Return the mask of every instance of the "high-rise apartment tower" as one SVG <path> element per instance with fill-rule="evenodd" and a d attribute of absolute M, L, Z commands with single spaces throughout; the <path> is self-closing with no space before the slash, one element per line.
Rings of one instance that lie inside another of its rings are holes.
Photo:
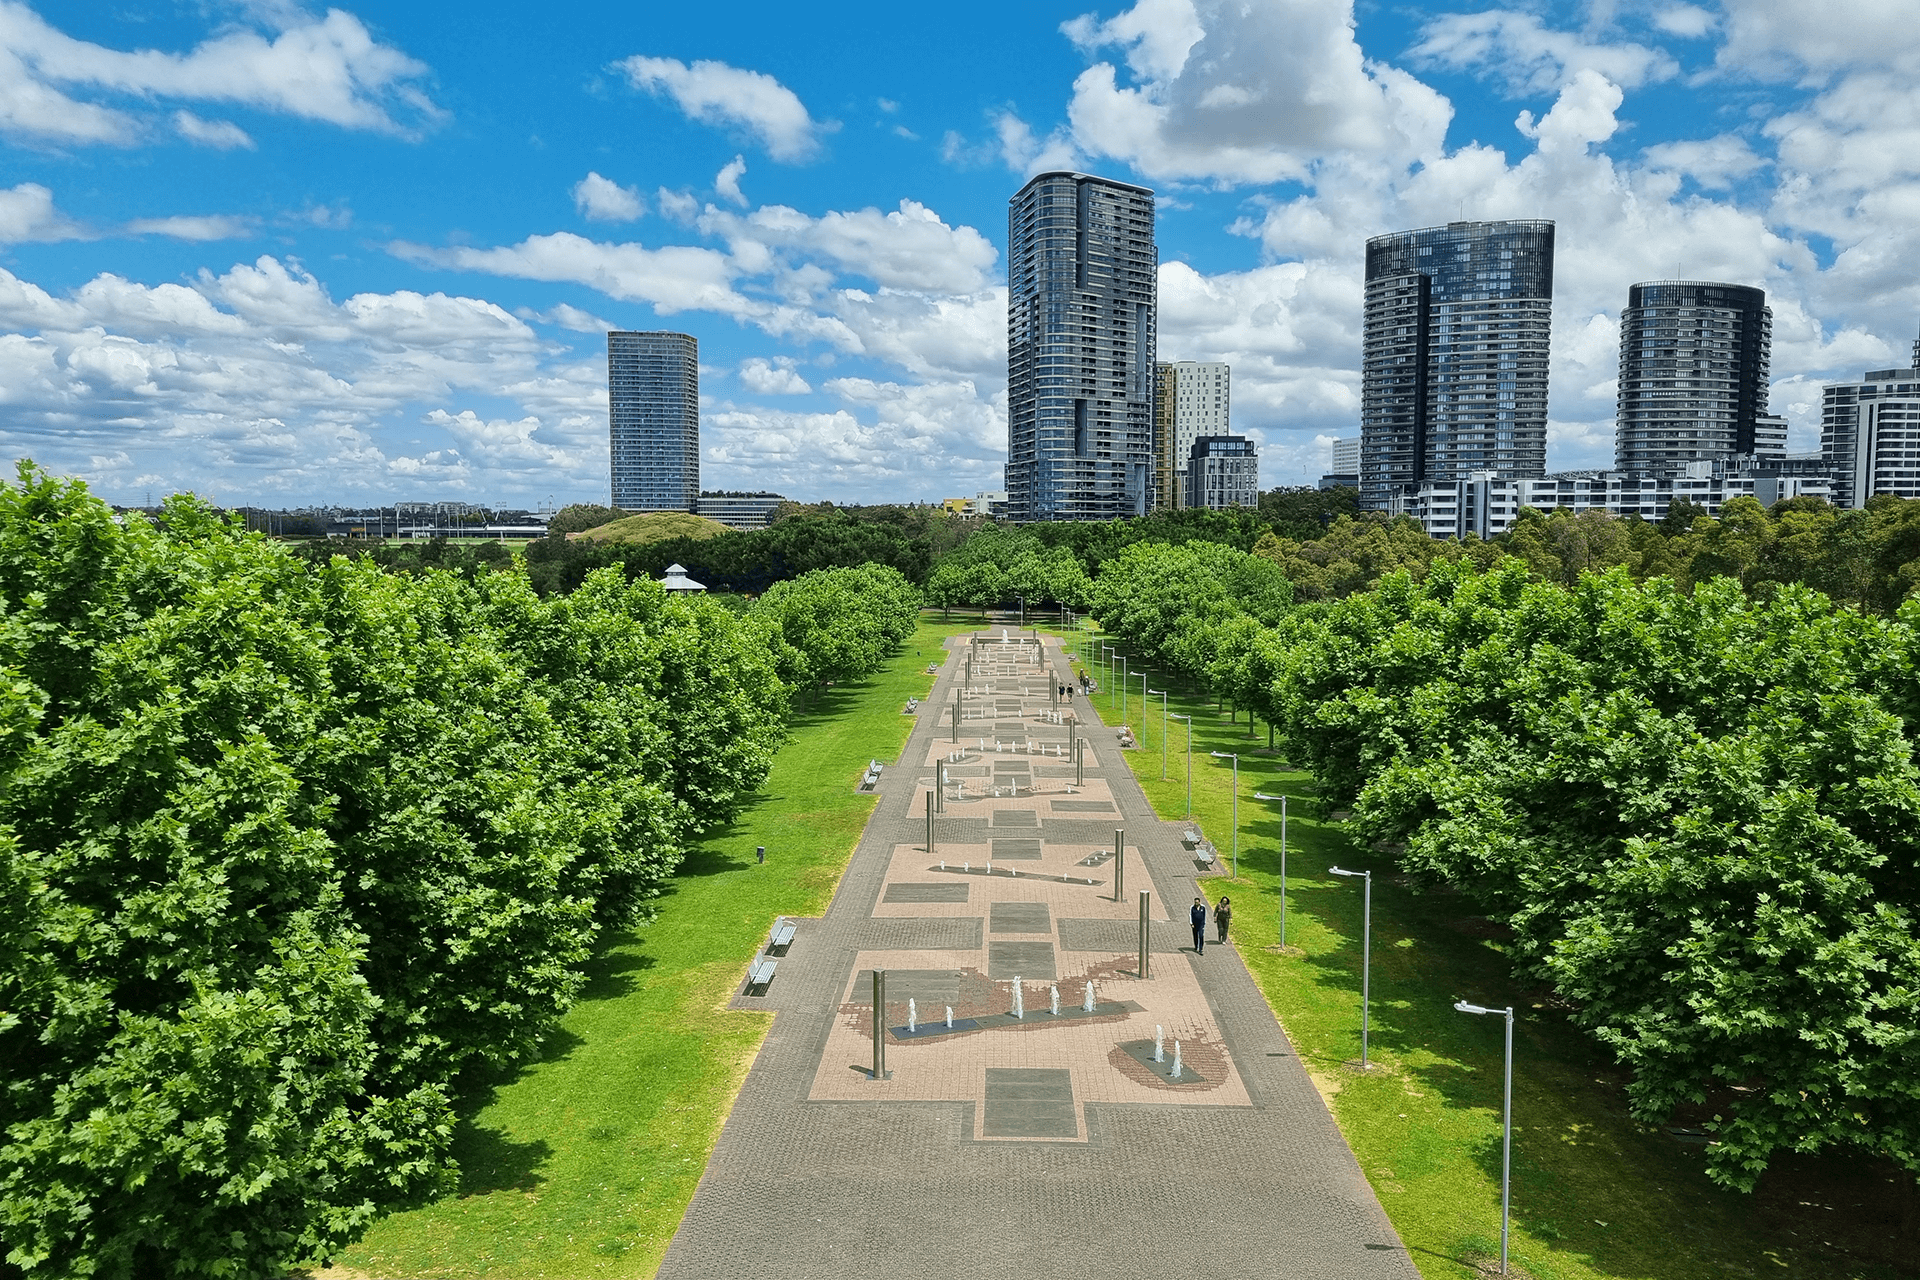
<path fill-rule="evenodd" d="M 1914 341 L 1910 368 L 1870 371 L 1859 381 L 1825 385 L 1823 394 L 1822 455 L 1834 478 L 1834 505 L 1845 508 L 1859 508 L 1878 493 L 1920 499 L 1920 339 Z"/>
<path fill-rule="evenodd" d="M 1155 433 L 1156 506 L 1182 507 L 1187 505 L 1189 461 L 1195 439 L 1229 434 L 1231 413 L 1231 368 L 1223 362 L 1161 362 L 1156 368 Z"/>
<path fill-rule="evenodd" d="M 1660 281 L 1631 285 L 1627 309 L 1622 313 L 1616 432 L 1616 468 L 1627 473 L 1657 476 L 1678 474 L 1687 463 L 1774 452 L 1772 432 L 1762 425 L 1768 409 L 1771 318 L 1763 290 L 1739 285 L 1691 281 Z"/>
<path fill-rule="evenodd" d="M 699 467 L 698 346 L 695 337 L 677 332 L 608 332 L 611 499 L 613 507 L 635 511 L 695 511 L 700 490 Z"/>
<path fill-rule="evenodd" d="M 1450 483 L 1472 471 L 1492 471 L 1501 477 L 1536 477 L 1545 471 L 1554 227 L 1551 221 L 1473 221 L 1376 237 L 1367 241 L 1363 351 L 1361 498 L 1364 507 L 1383 510 L 1428 483 Z"/>
<path fill-rule="evenodd" d="M 1153 193 L 1147 189 L 1083 174 L 1056 171 L 1035 176 L 1010 202 L 1008 246 L 1009 309 L 1008 514 L 1013 522 L 1107 519 L 1144 513 L 1153 504 L 1155 350 L 1157 279 Z"/>

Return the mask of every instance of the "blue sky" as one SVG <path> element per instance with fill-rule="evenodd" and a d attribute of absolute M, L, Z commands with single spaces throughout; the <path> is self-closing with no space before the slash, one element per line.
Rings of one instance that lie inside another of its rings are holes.
<path fill-rule="evenodd" d="M 1326 439 L 1357 430 L 1361 245 L 1369 234 L 1467 217 L 1550 217 L 1559 222 L 1550 466 L 1609 463 L 1618 311 L 1631 282 L 1679 276 L 1761 285 L 1775 307 L 1774 400 L 1802 449 L 1816 446 L 1820 380 L 1905 361 L 1920 313 L 1920 67 L 1908 0 L 1410 7 L 1314 0 L 1144 0 L 1133 6 L 974 4 L 962 10 L 857 4 L 368 3 L 327 10 L 281 0 L 126 0 L 110 5 L 0 3 L 0 427 L 6 446 L 126 502 L 186 487 L 225 501 L 279 504 L 446 499 L 519 504 L 606 499 L 604 326 L 684 329 L 702 341 L 704 484 L 845 501 L 928 499 L 997 486 L 1004 449 L 1004 207 L 1029 172 L 1069 166 L 1151 185 L 1160 193 L 1161 358 L 1226 359 L 1235 366 L 1235 426 L 1261 441 L 1264 485 L 1308 482 L 1326 466 Z"/>

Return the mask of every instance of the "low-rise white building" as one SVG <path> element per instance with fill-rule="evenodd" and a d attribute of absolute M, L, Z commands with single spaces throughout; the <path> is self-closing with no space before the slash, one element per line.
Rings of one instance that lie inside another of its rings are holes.
<path fill-rule="evenodd" d="M 1418 518 L 1431 537 L 1458 538 L 1471 534 L 1483 539 L 1509 532 L 1526 506 L 1548 511 L 1561 507 L 1575 511 L 1600 510 L 1617 517 L 1632 515 L 1651 522 L 1663 519 L 1675 498 L 1683 498 L 1714 516 L 1733 496 L 1754 496 L 1764 507 L 1794 497 L 1833 498 L 1833 477 L 1809 464 L 1795 466 L 1794 460 L 1756 466 L 1738 461 L 1734 463 L 1688 462 L 1675 477 L 1653 477 L 1610 472 L 1574 473 L 1530 479 L 1505 479 L 1490 471 L 1476 471 L 1453 483 L 1427 486 L 1414 496 L 1397 500 L 1393 512 Z"/>

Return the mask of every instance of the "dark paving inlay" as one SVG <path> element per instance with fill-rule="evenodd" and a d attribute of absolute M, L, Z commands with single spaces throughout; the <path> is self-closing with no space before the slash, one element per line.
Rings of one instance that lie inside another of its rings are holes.
<path fill-rule="evenodd" d="M 1034 828 L 1040 825 L 1039 816 L 1036 810 L 1026 809 L 999 809 L 992 813 L 990 825 L 995 828 Z"/>
<path fill-rule="evenodd" d="M 1070 1072 L 1064 1069 L 986 1068 L 983 1136 L 1001 1138 L 1073 1138 L 1078 1136 Z"/>
<path fill-rule="evenodd" d="M 856 938 L 856 949 L 870 951 L 909 951 L 914 950 L 967 951 L 978 950 L 982 945 L 984 919 L 978 916 L 953 916 L 949 917 L 877 917 L 864 922 Z"/>
<path fill-rule="evenodd" d="M 1042 855 L 1042 843 L 1039 839 L 1023 838 L 996 838 L 991 841 L 992 858 L 1001 861 L 1039 861 Z"/>
<path fill-rule="evenodd" d="M 1051 818 L 1041 823 L 1040 837 L 1049 843 L 1082 844 L 1101 846 L 1110 844 L 1115 826 L 1114 821 L 1082 818 Z"/>
<path fill-rule="evenodd" d="M 1060 812 L 1108 813 L 1116 812 L 1114 804 L 1107 801 L 1089 801 L 1055 800 L 1051 802 L 1053 811 Z"/>
<path fill-rule="evenodd" d="M 994 736 L 999 739 L 1024 741 L 1027 735 L 1028 727 L 1019 721 L 1008 721 L 1006 722 L 996 722 L 994 726 Z"/>
<path fill-rule="evenodd" d="M 957 903 L 969 901 L 970 885 L 963 881 L 956 883 L 889 883 L 882 901 L 888 903 Z"/>
<path fill-rule="evenodd" d="M 1051 935 L 1053 930 L 1048 904 L 1041 902 L 995 901 L 990 906 L 989 931 L 993 933 L 1034 933 Z"/>
<path fill-rule="evenodd" d="M 1175 1052 L 1172 1040 L 1165 1037 L 1162 1046 L 1163 1059 L 1157 1063 L 1153 1058 L 1154 1045 L 1151 1040 L 1124 1041 L 1118 1048 L 1150 1070 L 1174 1083 L 1185 1084 L 1195 1084 L 1208 1083 L 1208 1078 L 1197 1073 L 1190 1064 L 1182 1062 L 1182 1073 L 1176 1080 L 1172 1075 Z"/>
<path fill-rule="evenodd" d="M 889 1006 L 900 1005 L 903 1015 L 907 1000 L 912 999 L 922 1005 L 954 1003 L 958 997 L 961 976 L 958 970 L 916 970 L 888 969 L 886 975 L 885 997 Z M 859 970 L 849 999 L 850 1003 L 863 1005 L 872 1003 L 872 970 Z"/>
<path fill-rule="evenodd" d="M 1138 921 L 1085 918 L 1062 918 L 1057 922 L 1060 947 L 1064 951 L 1136 954 L 1138 946 Z M 1149 948 L 1152 953 L 1174 953 L 1191 947 L 1191 929 L 1183 923 L 1170 921 L 1151 921 L 1149 925 Z"/>
<path fill-rule="evenodd" d="M 1032 979 L 1053 979 L 1056 975 L 1052 942 L 1034 942 L 990 939 L 987 946 L 989 977 L 996 979 L 1011 979 L 1017 977 Z"/>

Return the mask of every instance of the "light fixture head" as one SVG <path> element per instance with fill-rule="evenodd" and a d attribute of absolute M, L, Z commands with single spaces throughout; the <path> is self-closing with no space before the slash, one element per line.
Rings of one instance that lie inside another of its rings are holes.
<path fill-rule="evenodd" d="M 1273 795 L 1255 791 L 1254 798 L 1262 800 L 1284 800 L 1288 798 L 1281 795 Z"/>
<path fill-rule="evenodd" d="M 1465 1013 L 1481 1015 L 1502 1012 L 1497 1010 L 1472 1004 L 1463 1000 L 1454 1002 L 1453 1008 L 1457 1011 Z"/>
<path fill-rule="evenodd" d="M 1214 751 L 1210 753 L 1214 758 L 1237 758 L 1236 753 L 1227 753 L 1218 751 Z"/>
<path fill-rule="evenodd" d="M 1329 868 L 1329 874 L 1345 877 L 1370 877 L 1370 871 L 1351 871 L 1334 866 Z"/>

